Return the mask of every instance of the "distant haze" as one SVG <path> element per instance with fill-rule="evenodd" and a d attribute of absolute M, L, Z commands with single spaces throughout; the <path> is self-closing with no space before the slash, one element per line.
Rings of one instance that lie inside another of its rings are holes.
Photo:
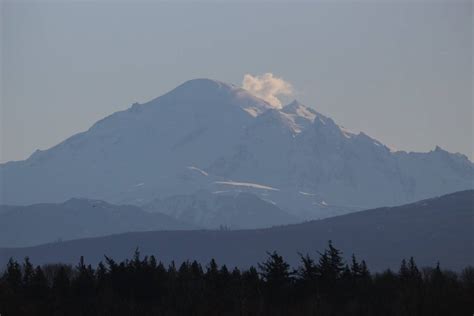
<path fill-rule="evenodd" d="M 0 162 L 27 158 L 34 150 L 49 148 L 73 134 L 87 129 L 96 121 L 135 102 L 146 102 L 170 90 L 188 79 L 207 77 L 241 86 L 246 73 L 254 78 L 269 72 L 291 84 L 293 97 L 327 115 L 350 130 L 362 131 L 397 149 L 412 151 L 429 151 L 438 145 L 449 151 L 463 153 L 473 160 L 473 45 L 473 7 L 471 1 L 412 1 L 386 2 L 254 3 L 154 3 L 135 1 L 52 2 L 34 1 L 1 1 L 1 61 Z M 278 101 L 284 104 L 292 100 L 284 92 Z"/>

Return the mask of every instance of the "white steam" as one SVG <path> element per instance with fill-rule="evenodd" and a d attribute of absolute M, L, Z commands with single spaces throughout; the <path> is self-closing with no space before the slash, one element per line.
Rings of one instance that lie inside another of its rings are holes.
<path fill-rule="evenodd" d="M 245 74 L 242 83 L 242 87 L 256 96 L 261 98 L 266 101 L 274 107 L 278 109 L 282 107 L 281 101 L 276 97 L 279 95 L 285 95 L 287 96 L 292 95 L 293 91 L 292 85 L 281 78 L 274 77 L 272 73 L 266 73 L 261 75 L 253 76 L 249 74 Z"/>

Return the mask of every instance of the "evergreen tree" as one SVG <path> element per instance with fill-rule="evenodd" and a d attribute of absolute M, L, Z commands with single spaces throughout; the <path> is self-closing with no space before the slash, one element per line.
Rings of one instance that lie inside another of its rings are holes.
<path fill-rule="evenodd" d="M 317 268 L 320 278 L 326 283 L 332 283 L 340 278 L 345 266 L 342 256 L 342 252 L 337 249 L 333 246 L 331 241 L 328 242 L 328 247 L 320 256 L 319 262 Z"/>
<path fill-rule="evenodd" d="M 318 268 L 316 265 L 314 260 L 307 254 L 304 256 L 300 254 L 299 253 L 302 266 L 299 267 L 298 272 L 299 277 L 307 284 L 311 284 L 315 283 L 318 276 Z"/>
<path fill-rule="evenodd" d="M 351 261 L 351 265 L 350 269 L 353 276 L 357 278 L 358 277 L 362 274 L 361 273 L 362 269 L 360 264 L 358 263 L 354 254 L 352 254 Z"/>
<path fill-rule="evenodd" d="M 360 266 L 360 276 L 364 279 L 369 279 L 370 277 L 370 273 L 367 267 L 365 260 L 362 260 Z"/>
<path fill-rule="evenodd" d="M 5 272 L 3 276 L 3 279 L 6 283 L 9 288 L 17 292 L 20 288 L 22 283 L 22 274 L 20 265 L 16 261 L 11 258 L 10 258 L 7 264 L 7 267 Z"/>
<path fill-rule="evenodd" d="M 275 250 L 273 253 L 268 253 L 268 259 L 264 262 L 258 265 L 261 271 L 261 274 L 263 278 L 268 284 L 276 286 L 287 284 L 290 280 L 291 273 L 290 272 L 290 265 L 284 261 L 283 257 L 279 255 Z"/>
<path fill-rule="evenodd" d="M 34 274 L 34 268 L 30 261 L 28 257 L 25 257 L 24 262 L 22 268 L 23 272 L 22 283 L 25 288 L 28 288 L 31 284 L 32 279 Z"/>

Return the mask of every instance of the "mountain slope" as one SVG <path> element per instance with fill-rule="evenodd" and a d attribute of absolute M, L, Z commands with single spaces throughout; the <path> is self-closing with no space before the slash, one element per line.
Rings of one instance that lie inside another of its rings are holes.
<path fill-rule="evenodd" d="M 190 165 L 206 165 L 216 156 L 217 152 L 228 151 L 238 139 L 245 125 L 249 123 L 253 117 L 271 106 L 241 90 L 216 81 L 202 79 L 189 81 L 163 96 L 144 104 L 135 104 L 130 109 L 115 113 L 95 124 L 88 131 L 75 135 L 49 150 L 35 152 L 28 160 L 8 163 L 0 166 L 0 176 L 6 185 L 2 189 L 2 204 L 28 204 L 42 202 L 57 202 L 76 196 L 119 202 L 124 196 L 133 199 L 137 184 L 146 184 L 141 190 L 161 191 L 164 195 L 169 191 L 170 187 L 179 183 L 175 173 Z M 43 183 L 48 177 L 55 180 L 48 183 Z"/>
<path fill-rule="evenodd" d="M 362 133 L 354 134 L 337 125 L 333 120 L 296 101 L 278 110 L 244 90 L 224 83 L 207 79 L 197 79 L 188 81 L 170 92 L 145 104 L 135 104 L 128 110 L 115 113 L 95 124 L 88 131 L 77 134 L 48 150 L 35 152 L 29 159 L 0 165 L 0 178 L 3 182 L 0 195 L 0 203 L 21 205 L 34 203 L 63 201 L 73 196 L 104 200 L 112 203 L 144 205 L 157 198 L 162 199 L 176 195 L 190 195 L 202 189 L 212 191 L 230 190 L 236 193 L 243 191 L 253 193 L 264 199 L 273 201 L 279 208 L 301 219 L 316 219 L 383 205 L 396 205 L 455 191 L 474 188 L 474 165 L 463 155 L 449 153 L 439 148 L 429 153 L 393 152 L 376 140 Z M 227 183 L 249 183 L 253 185 L 231 187 Z"/>
<path fill-rule="evenodd" d="M 270 202 L 265 201 L 252 194 L 243 192 L 235 194 L 229 194 L 217 192 L 213 193 L 205 191 L 200 191 L 192 195 L 179 195 L 166 198 L 162 200 L 156 199 L 144 206 L 145 211 L 164 213 L 181 221 L 202 227 L 213 229 L 225 227 L 229 229 L 250 228 L 260 228 L 299 222 L 298 218 L 283 211 Z"/>
<path fill-rule="evenodd" d="M 67 240 L 108 235 L 118 233 L 155 230 L 176 230 L 196 228 L 196 226 L 179 221 L 163 214 L 153 214 L 146 212 L 135 206 L 125 205 L 112 205 L 102 201 L 81 199 L 72 199 L 60 204 L 38 204 L 27 206 L 0 206 L 0 247 L 13 247 L 28 246 L 61 240 Z"/>
<path fill-rule="evenodd" d="M 168 263 L 172 260 L 179 262 L 188 259 L 208 263 L 212 257 L 222 264 L 245 267 L 264 260 L 266 251 L 276 250 L 294 265 L 299 261 L 297 253 L 316 255 L 316 251 L 320 251 L 325 248 L 328 240 L 332 240 L 335 246 L 342 249 L 347 259 L 353 252 L 360 258 L 366 259 L 371 270 L 379 270 L 389 268 L 398 269 L 401 259 L 413 256 L 420 266 L 427 265 L 433 266 L 439 261 L 442 267 L 459 270 L 474 263 L 474 238 L 472 231 L 474 224 L 474 190 L 469 190 L 397 207 L 384 207 L 306 223 L 258 230 L 218 231 L 176 231 L 133 233 L 50 244 L 29 248 L 0 250 L 0 265 L 5 264 L 10 256 L 21 259 L 28 255 L 34 263 L 59 262 L 76 263 L 80 255 L 84 255 L 88 262 L 95 263 L 103 259 L 104 254 L 117 259 L 123 259 L 131 256 L 137 246 L 143 254 L 155 254 L 161 260 Z"/>

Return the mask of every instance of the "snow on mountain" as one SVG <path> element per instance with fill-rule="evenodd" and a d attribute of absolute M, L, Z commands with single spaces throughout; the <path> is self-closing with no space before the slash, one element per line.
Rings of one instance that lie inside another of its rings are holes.
<path fill-rule="evenodd" d="M 214 183 L 227 185 L 241 187 L 246 187 L 260 189 L 276 191 L 279 191 L 279 189 L 274 188 L 259 184 L 251 183 L 240 182 L 230 181 L 217 181 Z"/>
<path fill-rule="evenodd" d="M 300 103 L 296 100 L 282 108 L 281 112 L 287 115 L 297 127 L 296 132 L 300 132 L 309 126 L 318 116 L 318 119 L 327 119 L 321 115 L 311 108 L 307 107 Z"/>
<path fill-rule="evenodd" d="M 115 113 L 99 121 L 86 131 L 75 135 L 54 147 L 44 151 L 37 151 L 27 160 L 0 164 L 1 191 L 0 203 L 19 204 L 62 201 L 76 195 L 116 203 L 129 203 L 144 205 L 157 198 L 161 200 L 178 195 L 191 195 L 199 191 L 236 193 L 243 192 L 255 194 L 261 199 L 274 203 L 281 209 L 301 219 L 322 218 L 371 207 L 399 204 L 474 187 L 474 164 L 462 155 L 449 153 L 439 148 L 429 153 L 394 152 L 380 142 L 362 133 L 353 133 L 336 124 L 333 120 L 296 101 L 278 110 L 244 90 L 221 82 L 207 79 L 198 79 L 188 81 L 164 95 L 144 104 L 135 104 L 127 110 Z M 229 183 L 250 183 L 278 189 L 266 190 L 255 186 L 229 185 Z"/>

